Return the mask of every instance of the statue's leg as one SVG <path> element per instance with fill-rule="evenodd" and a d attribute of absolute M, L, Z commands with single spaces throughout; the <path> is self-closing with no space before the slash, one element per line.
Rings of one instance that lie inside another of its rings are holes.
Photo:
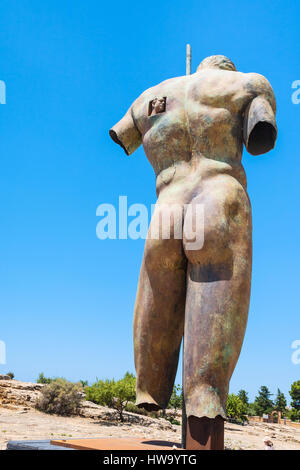
<path fill-rule="evenodd" d="M 170 239 L 162 239 L 160 232 L 158 239 L 153 239 L 149 232 L 160 224 L 159 211 L 155 210 L 146 242 L 141 269 L 135 306 L 134 321 L 134 342 L 135 364 L 137 376 L 137 391 L 136 404 L 149 410 L 156 410 L 166 407 L 171 395 L 177 369 L 179 354 L 183 331 L 186 287 L 186 260 L 182 245 L 182 239 L 174 239 L 174 225 L 172 220 Z"/>
<path fill-rule="evenodd" d="M 223 430 L 222 421 L 226 416 L 226 404 L 229 382 L 239 356 L 247 323 L 251 278 L 251 210 L 247 195 L 241 187 L 223 185 L 220 192 L 214 191 L 194 199 L 192 204 L 199 203 L 204 204 L 204 247 L 200 250 L 185 250 L 188 259 L 187 282 L 187 291 L 184 334 L 184 391 L 186 410 L 188 419 L 187 440 L 187 448 L 212 449 L 222 449 Z"/>

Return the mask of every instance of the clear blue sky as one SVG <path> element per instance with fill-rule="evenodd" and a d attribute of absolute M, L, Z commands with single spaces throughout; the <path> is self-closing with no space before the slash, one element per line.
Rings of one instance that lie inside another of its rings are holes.
<path fill-rule="evenodd" d="M 297 2 L 257 0 L 247 1 L 151 1 L 113 2 L 57 0 L 2 0 L 0 8 L 0 77 L 7 85 L 7 105 L 0 105 L 0 150 L 1 160 L 0 183 L 1 227 L 0 309 L 1 313 L 0 338 L 7 344 L 7 365 L 0 365 L 0 373 L 12 370 L 19 380 L 35 380 L 41 370 L 48 376 L 65 376 L 71 380 L 120 377 L 128 370 L 134 371 L 132 339 L 132 315 L 144 241 L 140 240 L 99 241 L 96 237 L 96 208 L 101 202 L 117 203 L 119 195 L 127 195 L 129 204 L 138 202 L 148 205 L 155 202 L 154 174 L 141 148 L 129 158 L 109 139 L 108 130 L 141 92 L 165 79 L 185 74 L 185 45 L 192 43 L 192 71 L 205 56 L 221 53 L 230 57 L 240 71 L 261 73 L 269 79 L 277 96 L 279 133 L 276 150 L 257 158 L 244 153 L 243 161 L 248 177 L 248 188 L 253 210 L 253 237 L 254 257 L 252 291 L 249 321 L 242 353 L 231 383 L 231 392 L 246 388 L 252 400 L 259 386 L 265 384 L 275 393 L 278 387 L 287 393 L 291 382 L 300 378 L 300 366 L 291 363 L 291 342 L 300 338 L 299 303 L 299 222 L 300 170 L 299 139 L 300 107 L 291 103 L 291 83 L 300 78 L 300 61 L 299 12 Z"/>

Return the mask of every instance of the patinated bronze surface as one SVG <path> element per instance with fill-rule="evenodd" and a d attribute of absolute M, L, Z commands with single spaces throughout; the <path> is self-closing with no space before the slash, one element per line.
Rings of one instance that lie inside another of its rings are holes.
<path fill-rule="evenodd" d="M 244 143 L 249 153 L 255 155 L 267 152 L 274 147 L 277 133 L 275 119 L 276 104 L 273 91 L 268 81 L 259 74 L 238 72 L 232 62 L 224 56 L 213 56 L 205 59 L 194 74 L 167 80 L 145 91 L 132 105 L 124 117 L 110 131 L 110 135 L 129 155 L 142 144 L 156 175 L 157 204 L 152 219 L 150 229 L 156 228 L 161 233 L 160 221 L 166 208 L 175 204 L 181 208 L 184 226 L 191 223 L 192 212 L 186 211 L 186 207 L 195 207 L 200 204 L 204 207 L 204 245 L 198 249 L 191 249 L 186 238 L 179 239 L 174 236 L 179 218 L 173 216 L 170 239 L 147 237 L 141 270 L 134 313 L 134 345 L 137 376 L 137 404 L 151 410 L 167 407 L 177 368 L 180 346 L 184 330 L 184 389 L 187 417 L 226 418 L 226 404 L 229 382 L 239 356 L 246 327 L 250 294 L 252 245 L 251 238 L 251 208 L 246 187 L 246 177 L 241 161 Z"/>

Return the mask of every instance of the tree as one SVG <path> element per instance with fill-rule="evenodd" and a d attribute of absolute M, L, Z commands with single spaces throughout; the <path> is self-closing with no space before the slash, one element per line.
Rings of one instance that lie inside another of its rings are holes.
<path fill-rule="evenodd" d="M 56 379 L 53 378 L 45 377 L 43 371 L 41 374 L 40 372 L 38 379 L 37 378 L 37 383 L 45 384 L 49 384 Z"/>
<path fill-rule="evenodd" d="M 267 386 L 261 386 L 261 387 L 258 392 L 258 396 L 256 397 L 254 402 L 255 410 L 257 415 L 261 416 L 264 414 L 270 414 L 272 410 L 274 405 L 270 397 L 272 395 L 269 390 Z"/>
<path fill-rule="evenodd" d="M 228 417 L 241 421 L 245 421 L 246 419 L 247 407 L 243 402 L 239 396 L 234 394 L 229 394 L 227 398 L 227 404 L 226 408 Z"/>
<path fill-rule="evenodd" d="M 300 421 L 300 410 L 295 410 L 297 409 L 293 408 L 288 412 L 288 416 L 291 420 L 292 421 Z"/>
<path fill-rule="evenodd" d="M 290 395 L 292 399 L 291 405 L 292 407 L 293 408 L 298 411 L 300 410 L 300 380 L 293 382 L 292 386 L 291 384 L 291 389 L 289 392 Z"/>
<path fill-rule="evenodd" d="M 256 411 L 255 404 L 253 403 L 249 403 L 247 407 L 247 415 L 250 416 L 254 416 L 256 415 Z"/>
<path fill-rule="evenodd" d="M 171 397 L 169 401 L 168 408 L 168 409 L 172 409 L 174 410 L 174 414 L 173 418 L 175 419 L 177 414 L 177 410 L 182 408 L 183 401 L 182 390 L 180 386 L 181 385 L 174 385 Z"/>
<path fill-rule="evenodd" d="M 248 406 L 249 403 L 248 394 L 245 390 L 241 389 L 238 393 L 238 396 L 244 404 Z"/>
<path fill-rule="evenodd" d="M 80 382 L 83 388 L 87 386 L 88 386 L 88 381 L 86 380 L 81 380 L 78 382 Z"/>
<path fill-rule="evenodd" d="M 277 391 L 277 394 L 274 405 L 274 410 L 279 411 L 281 412 L 282 416 L 284 416 L 286 412 L 286 408 L 287 404 L 286 399 L 284 393 L 281 392 L 279 388 Z"/>
<path fill-rule="evenodd" d="M 101 405 L 110 407 L 115 409 L 118 411 L 120 419 L 123 423 L 124 419 L 123 412 L 128 402 L 135 401 L 135 395 L 136 379 L 134 375 L 127 372 L 123 378 L 119 381 L 109 380 L 102 381 L 100 380 L 91 386 L 85 387 L 86 399 Z"/>

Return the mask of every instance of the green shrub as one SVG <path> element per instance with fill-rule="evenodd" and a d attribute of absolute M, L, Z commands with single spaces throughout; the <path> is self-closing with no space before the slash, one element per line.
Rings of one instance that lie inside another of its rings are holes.
<path fill-rule="evenodd" d="M 139 408 L 138 406 L 131 402 L 128 402 L 126 406 L 125 405 L 125 409 L 128 413 L 129 412 L 145 416 L 148 416 L 149 414 L 150 413 L 146 410 L 142 408 Z"/>
<path fill-rule="evenodd" d="M 84 388 L 87 386 L 88 386 L 88 381 L 86 380 L 81 380 L 79 381 L 83 389 Z"/>
<path fill-rule="evenodd" d="M 246 411 L 248 416 L 255 416 L 256 414 L 256 408 L 254 403 L 249 403 L 247 407 L 247 410 Z"/>
<path fill-rule="evenodd" d="M 165 416 L 165 419 L 171 423 L 171 424 L 175 425 L 179 425 L 181 424 L 180 421 L 179 421 L 172 416 Z"/>
<path fill-rule="evenodd" d="M 37 383 L 45 384 L 49 384 L 55 380 L 57 379 L 53 378 L 49 378 L 48 376 L 48 378 L 44 376 L 43 371 L 41 374 L 40 372 L 38 379 L 37 378 Z"/>
<path fill-rule="evenodd" d="M 300 410 L 296 410 L 295 408 L 291 408 L 293 409 L 289 410 L 288 414 L 288 418 L 292 420 L 290 421 L 296 422 L 300 421 Z"/>
<path fill-rule="evenodd" d="M 293 382 L 291 386 L 291 390 L 289 392 L 290 395 L 292 400 L 291 403 L 291 407 L 295 409 L 300 411 L 300 380 Z"/>
<path fill-rule="evenodd" d="M 172 415 L 168 414 L 168 415 L 173 417 L 171 418 L 176 421 L 177 411 L 181 409 L 182 409 L 183 401 L 183 396 L 182 389 L 179 384 L 178 386 L 174 385 L 171 397 L 169 401 L 168 408 L 173 410 L 173 414 Z M 166 418 L 170 421 L 171 423 L 170 419 Z"/>
<path fill-rule="evenodd" d="M 228 395 L 226 408 L 227 414 L 228 417 L 236 420 L 240 422 L 243 422 L 247 420 L 246 415 L 247 411 L 247 407 L 245 403 L 243 402 L 239 396 L 232 393 Z"/>
<path fill-rule="evenodd" d="M 64 416 L 68 416 L 78 414 L 78 413 L 82 399 L 82 389 L 81 384 L 77 384 L 70 382 L 62 378 L 58 378 L 45 385 L 41 391 L 41 395 L 36 404 L 36 408 L 44 412 L 52 414 L 58 414 Z"/>
<path fill-rule="evenodd" d="M 118 381 L 112 380 L 99 381 L 91 386 L 85 387 L 86 399 L 93 402 L 101 405 L 110 407 L 118 411 L 120 420 L 124 422 L 124 417 L 123 413 L 129 402 L 135 401 L 135 392 L 136 380 L 133 374 L 127 372 L 124 377 L 124 378 Z"/>
<path fill-rule="evenodd" d="M 13 372 L 8 372 L 6 375 L 10 377 L 11 380 L 14 379 L 15 376 Z"/>

